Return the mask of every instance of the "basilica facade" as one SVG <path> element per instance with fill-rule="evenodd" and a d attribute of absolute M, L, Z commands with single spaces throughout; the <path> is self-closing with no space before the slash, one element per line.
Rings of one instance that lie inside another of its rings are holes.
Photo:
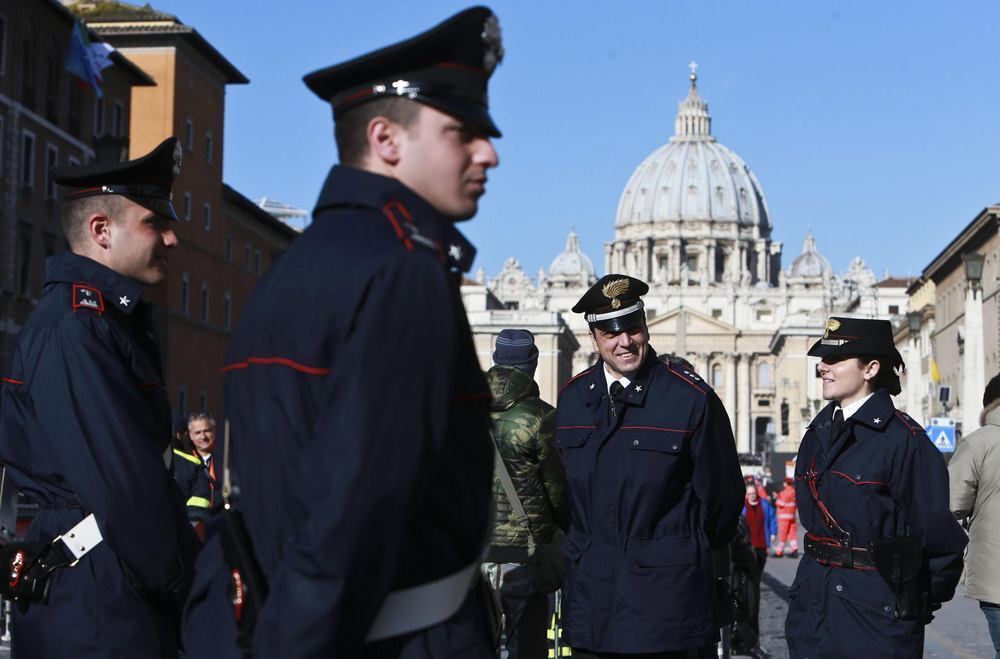
<path fill-rule="evenodd" d="M 644 297 L 651 345 L 659 354 L 673 353 L 686 358 L 721 397 L 730 416 L 740 453 L 758 453 L 766 446 L 781 452 L 794 452 L 808 422 L 823 404 L 815 360 L 805 355 L 831 314 L 896 319 L 906 312 L 908 280 L 877 276 L 857 257 L 844 273 L 835 273 L 808 230 L 803 237 L 801 250 L 786 269 L 782 264 L 783 244 L 772 239 L 772 218 L 761 183 L 744 160 L 714 138 L 708 104 L 698 94 L 696 74 L 692 71 L 688 96 L 679 103 L 673 136 L 638 165 L 622 191 L 614 223 L 613 239 L 605 243 L 603 272 L 625 273 L 649 282 L 650 292 Z M 549 268 L 530 276 L 513 256 L 493 278 L 481 271 L 462 288 L 483 367 L 488 367 L 495 335 L 505 327 L 524 327 L 536 333 L 541 351 L 538 378 L 543 397 L 555 404 L 559 386 L 573 374 L 590 366 L 597 358 L 583 317 L 568 311 L 599 276 L 592 261 L 580 251 L 578 236 L 570 231 L 564 251 L 554 258 Z"/>

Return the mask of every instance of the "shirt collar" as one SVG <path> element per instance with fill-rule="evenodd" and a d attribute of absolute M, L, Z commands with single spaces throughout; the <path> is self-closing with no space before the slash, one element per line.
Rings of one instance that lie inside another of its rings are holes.
<path fill-rule="evenodd" d="M 143 289 L 143 285 L 133 279 L 125 276 L 90 258 L 71 252 L 65 252 L 47 258 L 45 264 L 45 285 L 58 282 L 83 285 L 97 289 L 108 304 L 127 314 L 131 313 L 139 304 Z"/>
<path fill-rule="evenodd" d="M 846 407 L 835 406 L 834 413 L 835 414 L 837 409 L 842 409 L 845 421 L 857 412 L 874 394 L 874 391 L 863 398 L 850 404 Z"/>
<path fill-rule="evenodd" d="M 409 216 L 400 219 L 413 240 L 424 244 L 429 240 L 442 254 L 450 266 L 461 272 L 466 272 L 470 269 L 477 250 L 454 225 L 453 221 L 442 214 L 416 193 L 396 179 L 348 166 L 336 165 L 330 170 L 313 214 L 328 208 L 343 207 L 365 207 L 384 212 L 394 204 L 402 204 L 407 210 Z"/>
<path fill-rule="evenodd" d="M 602 364 L 602 370 L 605 376 L 606 384 L 609 394 L 611 385 L 613 382 L 618 381 L 622 385 L 623 389 L 629 387 L 631 383 L 630 379 L 624 376 L 617 379 L 608 371 L 606 364 Z"/>

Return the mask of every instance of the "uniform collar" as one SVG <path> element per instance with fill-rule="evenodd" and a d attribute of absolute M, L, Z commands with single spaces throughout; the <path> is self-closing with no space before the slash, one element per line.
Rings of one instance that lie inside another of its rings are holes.
<path fill-rule="evenodd" d="M 860 406 L 848 417 L 845 415 L 845 422 L 848 418 L 853 421 L 877 430 L 883 429 L 894 414 L 895 408 L 890 396 L 884 388 L 880 388 L 862 401 Z M 812 428 L 817 428 L 830 425 L 834 412 L 838 406 L 832 402 L 822 409 L 808 426 Z"/>
<path fill-rule="evenodd" d="M 648 345 L 646 358 L 642 367 L 619 396 L 619 400 L 629 405 L 643 405 L 651 379 L 656 371 L 656 366 L 660 364 L 652 347 Z M 591 406 L 597 403 L 601 397 L 609 393 L 610 377 L 607 373 L 603 359 L 600 359 L 587 377 L 587 395 L 585 405 Z"/>
<path fill-rule="evenodd" d="M 477 250 L 455 227 L 453 221 L 443 215 L 421 197 L 396 179 L 344 165 L 335 165 L 326 180 L 315 209 L 316 214 L 325 209 L 337 207 L 367 207 L 383 212 L 395 202 L 404 205 L 413 221 L 407 228 L 416 233 L 415 241 L 423 243 L 426 238 L 437 246 L 452 268 L 464 273 L 470 269 Z"/>
<path fill-rule="evenodd" d="M 836 406 L 834 409 L 834 415 L 838 407 L 843 411 L 844 421 L 850 418 L 874 395 L 874 391 L 860 399 L 844 407 Z"/>
<path fill-rule="evenodd" d="M 108 304 L 129 315 L 139 305 L 144 286 L 132 279 L 118 273 L 90 258 L 70 252 L 65 252 L 47 258 L 45 264 L 45 284 L 60 282 L 75 284 L 97 289 Z"/>

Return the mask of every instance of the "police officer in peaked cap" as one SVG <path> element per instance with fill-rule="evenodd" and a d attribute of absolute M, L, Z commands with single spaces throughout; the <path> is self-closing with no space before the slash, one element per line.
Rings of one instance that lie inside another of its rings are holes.
<path fill-rule="evenodd" d="M 696 373 L 674 361 L 661 362 L 650 344 L 642 297 L 649 289 L 645 283 L 628 275 L 608 274 L 586 292 L 572 310 L 585 316 L 598 363 L 573 378 L 561 391 L 557 409 L 556 443 L 567 474 L 571 513 L 570 531 L 563 547 L 567 562 L 563 604 L 564 636 L 577 657 L 684 657 L 710 648 L 718 640 L 720 624 L 710 550 L 728 543 L 735 533 L 743 501 L 744 488 L 729 417 L 715 393 Z"/>
<path fill-rule="evenodd" d="M 924 629 L 935 609 L 952 597 L 961 574 L 966 536 L 949 510 L 948 474 L 943 459 L 918 422 L 895 408 L 891 396 L 899 394 L 903 360 L 894 346 L 891 322 L 883 320 L 834 317 L 827 320 L 822 337 L 811 348 L 808 355 L 821 358 L 816 372 L 822 380 L 823 398 L 829 401 L 807 427 L 798 452 L 795 476 L 798 511 L 806 532 L 805 553 L 789 593 L 792 599 L 786 622 L 786 636 L 791 657 L 922 657 Z"/>
<path fill-rule="evenodd" d="M 143 299 L 145 287 L 158 284 L 166 277 L 168 252 L 176 245 L 171 187 L 180 165 L 178 140 L 170 137 L 147 156 L 132 161 L 52 170 L 53 179 L 62 187 L 61 224 L 71 251 L 47 258 L 43 296 L 19 333 L 0 395 L 0 457 L 13 484 L 40 509 L 27 532 L 25 546 L 5 545 L 3 555 L 9 575 L 6 596 L 14 599 L 12 653 L 23 657 L 177 657 L 179 643 L 180 612 L 190 581 L 197 542 L 186 516 L 184 503 L 171 475 L 171 416 L 149 302 Z"/>
<path fill-rule="evenodd" d="M 234 505 L 241 511 L 268 593 L 244 650 L 263 657 L 488 657 L 494 651 L 475 577 L 489 531 L 493 457 L 488 434 L 489 389 L 481 371 L 458 287 L 476 252 L 454 224 L 473 216 L 498 158 L 490 139 L 501 135 L 486 102 L 488 81 L 503 55 L 498 19 L 488 8 L 476 7 L 459 13 L 418 36 L 305 76 L 306 85 L 333 108 L 340 164 L 331 169 L 314 211 L 314 221 L 258 286 L 243 313 L 226 359 L 224 380 L 233 467 L 241 493 Z M 185 635 L 189 652 L 229 656 L 214 643 L 213 633 L 231 641 L 236 628 L 232 608 L 223 622 L 217 615 L 229 600 L 223 548 L 212 539 L 202 553 Z"/>

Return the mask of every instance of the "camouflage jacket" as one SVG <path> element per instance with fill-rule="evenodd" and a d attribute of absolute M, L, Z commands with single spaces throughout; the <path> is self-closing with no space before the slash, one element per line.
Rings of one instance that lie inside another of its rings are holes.
<path fill-rule="evenodd" d="M 555 409 L 540 399 L 538 385 L 523 372 L 509 366 L 495 366 L 486 374 L 493 397 L 491 408 L 494 435 L 507 468 L 529 520 L 529 524 L 537 543 L 550 543 L 556 525 L 564 529 L 568 526 L 569 514 L 565 477 L 560 460 L 552 445 L 555 425 Z M 527 530 L 523 524 L 511 519 L 511 506 L 505 494 L 499 477 L 494 475 L 494 485 L 497 509 L 492 545 L 518 548 L 527 546 Z"/>

